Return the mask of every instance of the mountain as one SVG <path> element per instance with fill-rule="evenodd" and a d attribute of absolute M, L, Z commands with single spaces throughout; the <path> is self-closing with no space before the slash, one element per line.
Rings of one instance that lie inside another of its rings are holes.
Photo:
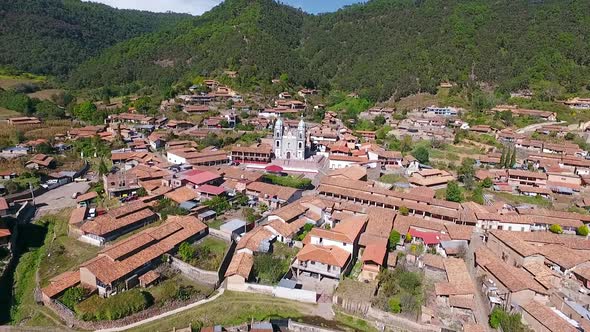
<path fill-rule="evenodd" d="M 65 75 L 74 67 L 112 45 L 139 35 L 155 31 L 173 25 L 190 16 L 178 14 L 161 14 L 131 10 L 118 10 L 102 4 L 83 2 L 76 0 L 0 0 L 0 65 L 24 71 L 40 74 Z"/>
<path fill-rule="evenodd" d="M 375 100 L 404 96 L 419 91 L 432 91 L 443 80 L 466 83 L 473 80 L 499 86 L 503 90 L 522 88 L 537 84 L 544 84 L 571 92 L 587 87 L 589 82 L 590 46 L 590 1 L 582 0 L 376 0 L 347 7 L 334 13 L 311 15 L 270 0 L 227 0 L 203 16 L 180 22 L 173 28 L 143 35 L 118 44 L 86 62 L 73 72 L 70 82 L 75 87 L 92 87 L 140 81 L 145 84 L 162 86 L 197 75 L 214 75 L 226 70 L 237 70 L 239 74 L 238 84 L 256 86 L 286 73 L 293 84 L 357 91 Z"/>
<path fill-rule="evenodd" d="M 304 20 L 306 14 L 299 10 L 267 0 L 228 0 L 201 16 L 178 24 L 175 28 L 141 36 L 119 44 L 107 50 L 101 56 L 92 59 L 80 66 L 73 74 L 71 81 L 72 86 L 83 87 L 125 83 L 136 80 L 149 84 L 159 83 L 164 86 L 169 85 L 179 78 L 220 73 L 225 69 L 239 71 L 241 79 L 248 81 L 257 79 L 275 77 L 284 72 L 293 73 L 299 80 L 304 78 L 297 75 L 298 69 L 304 66 L 295 50 L 299 47 Z"/>

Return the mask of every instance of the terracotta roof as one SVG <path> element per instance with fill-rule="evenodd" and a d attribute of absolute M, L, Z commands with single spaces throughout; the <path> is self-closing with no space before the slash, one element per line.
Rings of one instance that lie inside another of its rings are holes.
<path fill-rule="evenodd" d="M 98 196 L 97 192 L 93 192 L 93 191 L 78 196 L 76 200 L 78 203 L 96 198 Z"/>
<path fill-rule="evenodd" d="M 575 328 L 568 322 L 548 307 L 534 300 L 532 301 L 521 305 L 522 310 L 526 312 L 536 320 L 540 324 L 545 327 L 548 331 L 555 332 L 575 332 L 579 331 Z"/>
<path fill-rule="evenodd" d="M 160 276 L 161 275 L 157 272 L 153 270 L 151 270 L 141 275 L 138 279 L 141 285 L 147 285 L 152 283 L 157 280 Z"/>
<path fill-rule="evenodd" d="M 225 274 L 225 277 L 229 277 L 234 275 L 238 275 L 244 277 L 242 278 L 248 279 L 254 263 L 254 258 L 252 254 L 245 252 L 238 252 L 233 256 L 231 261 Z"/>
<path fill-rule="evenodd" d="M 484 332 L 487 330 L 481 324 L 471 323 L 464 323 L 463 326 L 463 332 Z"/>
<path fill-rule="evenodd" d="M 84 221 L 87 211 L 88 207 L 84 206 L 80 207 L 73 210 L 70 217 L 69 222 L 70 225 L 74 224 L 78 224 Z"/>
<path fill-rule="evenodd" d="M 298 217 L 306 212 L 309 208 L 301 204 L 300 201 L 297 201 L 292 203 L 275 210 L 273 210 L 269 216 L 276 216 L 280 218 L 284 221 L 287 222 Z"/>
<path fill-rule="evenodd" d="M 81 268 L 85 268 L 103 283 L 109 284 L 124 277 L 148 263 L 158 258 L 165 253 L 169 252 L 186 240 L 207 229 L 206 225 L 193 216 L 169 216 L 165 223 L 160 226 L 147 229 L 126 239 L 104 249 L 100 252 L 98 256 L 81 265 Z"/>
<path fill-rule="evenodd" d="M 43 154 L 38 154 L 28 161 L 28 163 L 34 163 L 42 166 L 47 167 L 54 161 L 54 158 Z"/>
<path fill-rule="evenodd" d="M 338 247 L 334 246 L 321 246 L 309 244 L 303 247 L 297 254 L 297 259 L 300 261 L 312 261 L 321 263 L 342 268 L 346 265 L 350 257 L 350 253 Z"/>
<path fill-rule="evenodd" d="M 467 240 L 467 241 L 471 240 L 472 235 L 476 227 L 463 225 L 453 224 L 446 224 L 445 226 L 447 230 L 447 232 L 452 240 Z"/>
<path fill-rule="evenodd" d="M 274 220 L 266 225 L 270 227 L 283 237 L 290 237 L 299 232 L 303 228 L 306 223 L 307 225 L 307 219 L 303 218 L 300 218 L 292 222 L 283 222 L 279 220 Z"/>
<path fill-rule="evenodd" d="M 51 279 L 49 285 L 41 289 L 42 293 L 48 297 L 53 298 L 57 296 L 67 289 L 75 286 L 80 283 L 80 275 L 79 271 L 67 271 Z"/>
<path fill-rule="evenodd" d="M 242 236 L 237 245 L 236 250 L 239 250 L 247 248 L 253 252 L 259 251 L 260 246 L 262 241 L 272 239 L 275 237 L 271 232 L 262 226 L 258 226 L 253 229 Z"/>
<path fill-rule="evenodd" d="M 4 197 L 0 197 L 0 211 L 5 211 L 9 209 L 9 206 L 5 198 Z"/>
<path fill-rule="evenodd" d="M 554 244 L 549 244 L 547 245 L 539 246 L 538 249 L 545 257 L 548 260 L 556 264 L 565 269 L 570 269 L 575 267 L 590 260 L 590 259 L 584 255 L 579 255 L 576 251 L 560 245 Z"/>
<path fill-rule="evenodd" d="M 270 197 L 276 197 L 284 201 L 288 201 L 298 190 L 294 188 L 286 187 L 260 182 L 252 182 L 247 185 L 247 190 L 256 192 L 263 195 Z"/>
<path fill-rule="evenodd" d="M 367 169 L 364 167 L 356 165 L 352 165 L 354 166 L 342 168 L 334 170 L 327 175 L 327 176 L 345 179 L 360 180 L 367 175 Z"/>
<path fill-rule="evenodd" d="M 512 249 L 521 256 L 525 257 L 534 255 L 539 254 L 539 250 L 524 241 L 514 234 L 512 234 L 516 232 L 497 230 L 491 230 L 489 233 L 494 236 L 499 240 Z"/>
<path fill-rule="evenodd" d="M 388 243 L 387 239 L 382 239 L 367 245 L 363 253 L 361 260 L 363 262 L 372 262 L 379 265 L 384 265 L 385 258 L 387 251 L 387 243 Z"/>
<path fill-rule="evenodd" d="M 221 178 L 221 175 L 213 172 L 205 171 L 200 171 L 198 172 L 193 172 L 190 176 L 186 176 L 185 179 L 190 182 L 196 185 L 201 185 L 212 181 Z"/>
<path fill-rule="evenodd" d="M 443 257 L 439 255 L 435 255 L 426 253 L 422 258 L 423 263 L 427 266 L 428 266 L 436 268 L 440 270 L 445 270 L 444 262 L 444 258 Z"/>
<path fill-rule="evenodd" d="M 82 231 L 99 236 L 103 236 L 122 228 L 156 216 L 144 202 L 137 201 L 109 211 L 107 214 L 99 216 L 93 220 L 86 222 L 81 228 Z"/>
<path fill-rule="evenodd" d="M 197 196 L 197 191 L 186 186 L 183 186 L 165 194 L 165 198 L 166 197 L 180 204 L 181 203 L 191 200 L 196 199 L 198 195 Z"/>

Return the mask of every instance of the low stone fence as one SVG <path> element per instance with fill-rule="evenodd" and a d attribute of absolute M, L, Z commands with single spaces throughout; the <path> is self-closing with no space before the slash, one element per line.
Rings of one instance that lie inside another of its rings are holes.
<path fill-rule="evenodd" d="M 294 321 L 290 319 L 288 322 L 288 329 L 289 331 L 300 332 L 335 332 L 339 330 L 337 330 L 329 329 L 312 325 L 302 323 Z"/>
<path fill-rule="evenodd" d="M 421 324 L 404 317 L 398 315 L 394 315 L 371 307 L 367 310 L 366 318 L 373 319 L 386 326 L 388 330 L 395 331 L 405 331 L 428 332 L 440 332 L 441 328 L 437 326 L 425 324 Z"/>
<path fill-rule="evenodd" d="M 228 242 L 232 241 L 231 235 L 219 230 L 211 228 L 209 228 L 209 235 L 220 239 Z"/>
<path fill-rule="evenodd" d="M 195 281 L 209 285 L 215 288 L 219 285 L 219 279 L 217 271 L 208 271 L 200 269 L 182 261 L 170 255 L 171 261 L 171 266 L 176 269 L 178 269 L 182 274 Z"/>

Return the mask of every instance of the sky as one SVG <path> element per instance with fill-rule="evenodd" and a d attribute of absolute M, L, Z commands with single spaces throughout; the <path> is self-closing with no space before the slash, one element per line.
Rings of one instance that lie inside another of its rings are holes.
<path fill-rule="evenodd" d="M 146 10 L 156 12 L 163 12 L 170 11 L 182 13 L 189 13 L 195 15 L 199 15 L 215 6 L 221 2 L 221 0 L 90 0 L 90 1 L 103 3 L 116 8 L 125 9 L 133 9 Z M 343 6 L 360 2 L 360 0 L 281 0 L 281 2 L 288 4 L 296 8 L 301 8 L 307 12 L 312 13 L 318 13 L 335 11 Z"/>

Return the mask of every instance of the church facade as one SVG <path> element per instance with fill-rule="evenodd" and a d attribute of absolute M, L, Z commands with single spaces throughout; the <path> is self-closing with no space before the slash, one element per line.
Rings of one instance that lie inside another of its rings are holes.
<path fill-rule="evenodd" d="M 306 142 L 307 138 L 306 133 L 306 126 L 302 117 L 297 127 L 291 127 L 283 122 L 283 120 L 279 117 L 275 122 L 273 138 L 274 138 L 274 154 L 276 159 L 285 159 L 304 160 L 306 157 Z"/>

